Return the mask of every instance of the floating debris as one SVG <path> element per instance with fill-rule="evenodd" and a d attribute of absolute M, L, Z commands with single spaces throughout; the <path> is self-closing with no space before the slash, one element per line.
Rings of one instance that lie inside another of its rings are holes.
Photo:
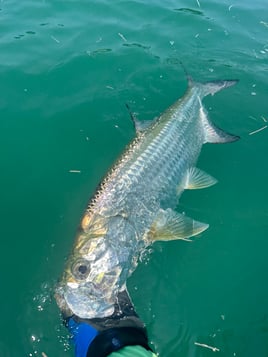
<path fill-rule="evenodd" d="M 260 25 L 261 24 L 268 28 L 268 23 L 264 21 L 260 21 Z"/>
<path fill-rule="evenodd" d="M 40 353 L 42 354 L 42 357 L 48 357 L 46 353 L 44 352 Z"/>
<path fill-rule="evenodd" d="M 69 170 L 69 173 L 81 173 L 81 170 Z"/>
<path fill-rule="evenodd" d="M 255 120 L 253 121 L 257 121 L 259 120 L 255 117 L 251 115 L 250 114 L 249 118 Z"/>
<path fill-rule="evenodd" d="M 267 128 L 268 126 L 268 125 L 266 125 L 262 127 L 261 128 L 256 130 L 249 133 L 249 135 L 253 135 Z"/>
<path fill-rule="evenodd" d="M 127 40 L 124 35 L 119 32 L 118 33 L 119 37 L 121 37 L 123 41 L 127 42 Z"/>
<path fill-rule="evenodd" d="M 209 345 L 196 342 L 194 342 L 195 345 L 206 348 L 210 349 L 214 352 L 219 352 L 220 350 L 220 349 L 216 347 L 210 346 Z"/>
<path fill-rule="evenodd" d="M 53 40 L 57 43 L 61 43 L 60 42 L 57 38 L 52 35 L 50 36 L 52 40 Z"/>

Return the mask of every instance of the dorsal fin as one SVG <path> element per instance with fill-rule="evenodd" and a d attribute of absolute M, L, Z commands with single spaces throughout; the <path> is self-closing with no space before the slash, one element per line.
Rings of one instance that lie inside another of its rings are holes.
<path fill-rule="evenodd" d="M 184 72 L 187 79 L 188 84 L 188 88 L 190 88 L 194 86 L 194 82 L 193 79 L 188 72 L 182 61 L 180 61 L 180 64 Z"/>
<path fill-rule="evenodd" d="M 156 122 L 157 118 L 155 118 L 152 120 L 146 120 L 142 121 L 137 119 L 133 113 L 132 113 L 130 108 L 128 104 L 127 103 L 125 104 L 128 111 L 131 119 L 134 125 L 136 132 L 136 133 L 144 131 L 147 129 Z"/>

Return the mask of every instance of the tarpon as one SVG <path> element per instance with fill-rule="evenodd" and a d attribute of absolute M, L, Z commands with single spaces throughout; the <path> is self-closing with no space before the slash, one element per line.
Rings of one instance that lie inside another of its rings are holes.
<path fill-rule="evenodd" d="M 187 93 L 172 105 L 158 118 L 148 124 L 140 122 L 133 118 L 136 128 L 136 136 L 109 172 L 90 201 L 82 220 L 72 252 L 67 262 L 65 271 L 56 291 L 56 299 L 60 308 L 65 315 L 75 314 L 81 318 L 107 317 L 113 313 L 118 293 L 126 289 L 126 281 L 135 268 L 140 252 L 153 241 L 181 239 L 186 240 L 208 229 L 208 224 L 199 222 L 175 211 L 180 197 L 184 189 L 200 189 L 216 184 L 216 179 L 195 167 L 203 143 L 224 143 L 236 141 L 238 137 L 221 130 L 210 121 L 201 101 L 206 95 L 215 93 L 236 83 L 236 80 L 213 81 L 205 83 L 195 83 L 190 78 Z"/>

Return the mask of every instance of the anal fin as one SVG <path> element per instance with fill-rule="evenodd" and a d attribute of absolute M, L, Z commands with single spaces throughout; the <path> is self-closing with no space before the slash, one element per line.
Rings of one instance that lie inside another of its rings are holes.
<path fill-rule="evenodd" d="M 209 187 L 217 183 L 217 180 L 213 177 L 205 172 L 195 167 L 191 167 L 187 172 L 185 184 L 184 188 L 187 189 L 200 189 L 204 188 Z"/>
<path fill-rule="evenodd" d="M 176 212 L 171 209 L 164 210 L 160 209 L 156 218 L 147 236 L 150 240 L 155 241 L 166 241 L 179 239 L 186 240 L 191 237 L 199 234 L 205 230 L 209 227 L 209 225 L 201 222 L 196 221 L 182 214 Z"/>

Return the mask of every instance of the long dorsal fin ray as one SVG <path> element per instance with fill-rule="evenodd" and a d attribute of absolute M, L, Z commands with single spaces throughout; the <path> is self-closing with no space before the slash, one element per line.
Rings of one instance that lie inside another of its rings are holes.
<path fill-rule="evenodd" d="M 136 118 L 136 117 L 132 111 L 131 110 L 128 104 L 127 103 L 125 104 L 136 131 L 136 133 L 141 132 L 146 130 L 151 126 L 154 124 L 157 119 L 158 118 L 156 118 L 152 120 L 146 120 L 142 121 Z"/>

